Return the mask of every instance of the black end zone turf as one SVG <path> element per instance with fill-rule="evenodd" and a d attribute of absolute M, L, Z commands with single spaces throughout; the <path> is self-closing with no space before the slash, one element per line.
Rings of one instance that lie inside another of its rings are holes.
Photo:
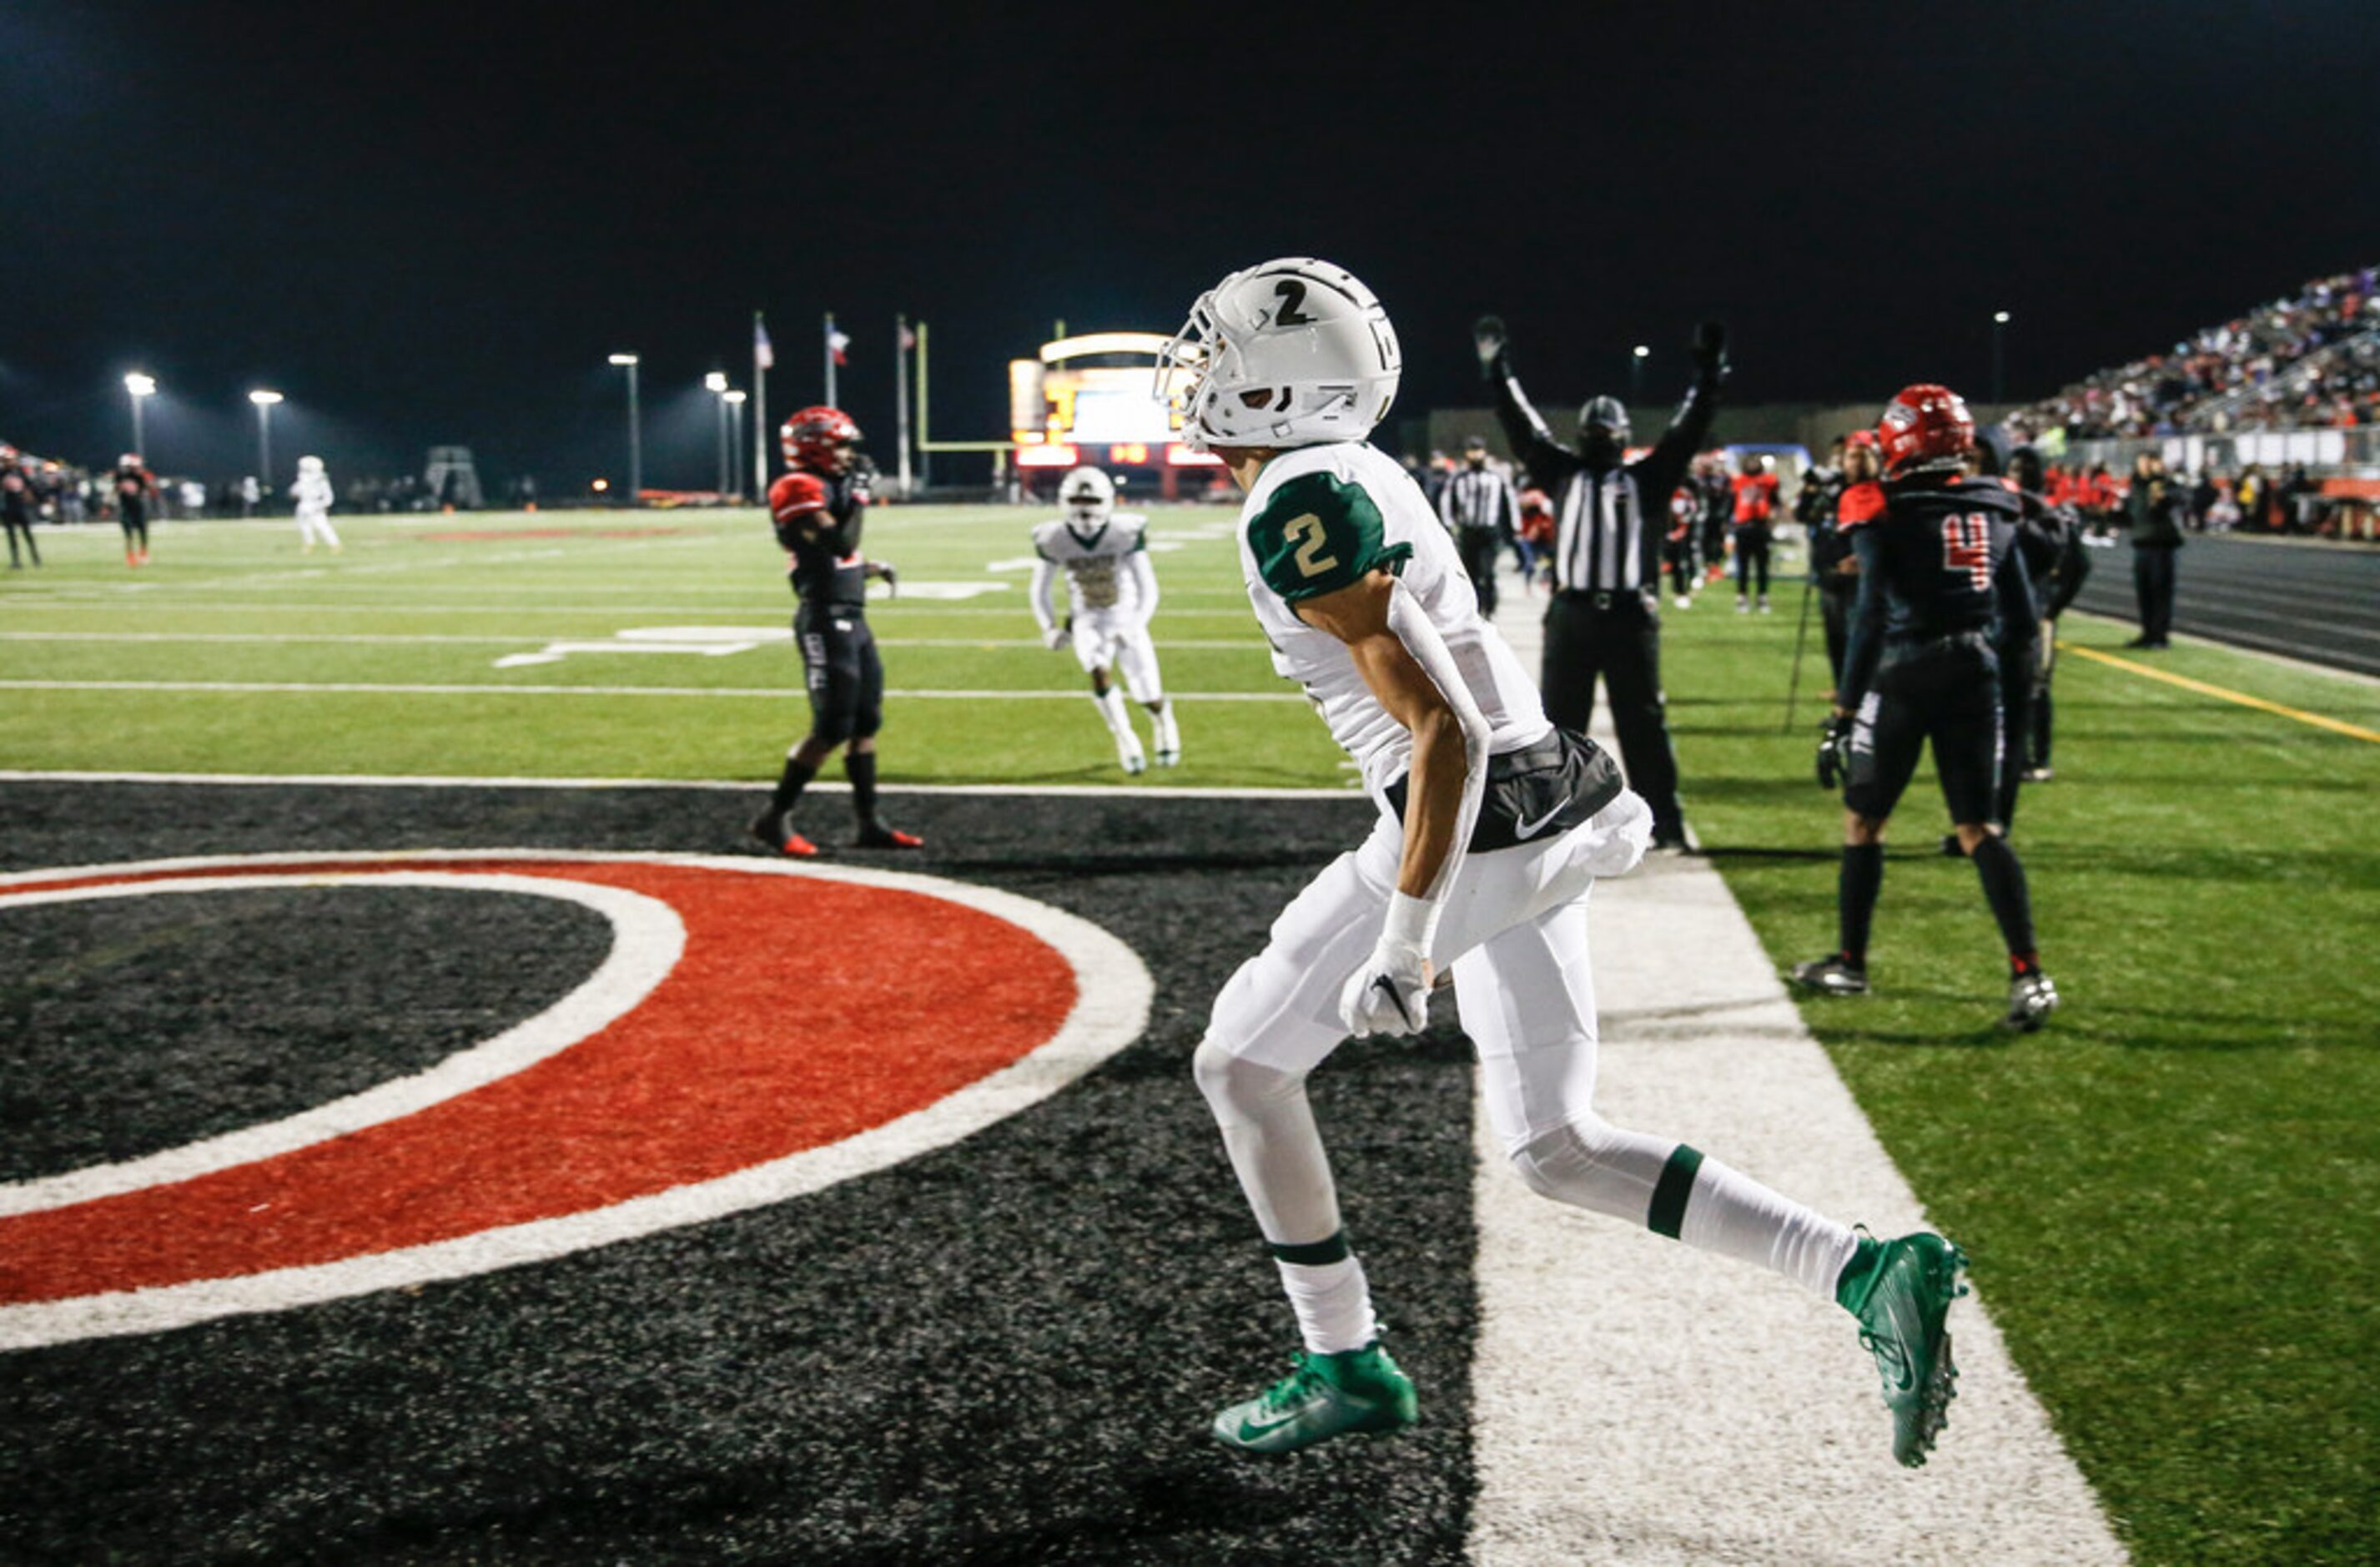
<path fill-rule="evenodd" d="M 1285 1372 L 1294 1329 L 1186 1065 L 1213 995 L 1296 888 L 1367 825 L 1362 802 L 1065 801 L 892 795 L 887 808 L 932 842 L 926 854 L 832 856 L 988 882 L 1073 910 L 1130 942 L 1159 983 L 1148 1035 L 1057 1097 L 939 1152 L 806 1197 L 703 1225 L 478 1278 L 136 1338 L 97 1340 L 0 1357 L 9 1386 L 0 1465 L 0 1556 L 30 1561 L 291 1559 L 467 1561 L 1443 1561 L 1460 1559 L 1472 1489 L 1467 1365 L 1475 1322 L 1468 1047 L 1444 1024 L 1421 1041 L 1350 1043 L 1316 1075 L 1315 1097 L 1395 1353 L 1423 1389 L 1420 1427 L 1269 1463 L 1224 1452 L 1205 1435 L 1211 1414 Z M 738 854 L 752 800 L 710 793 L 13 785 L 0 788 L 6 869 L 211 852 L 511 846 Z M 530 1007 L 545 978 L 517 986 L 463 981 L 492 1032 Z M 427 1035 L 365 1045 L 394 1076 Z M 551 932 L 525 925 L 487 941 L 562 950 Z M 832 844 L 838 798 L 806 805 Z M 394 1005 L 406 1002 L 403 963 L 382 969 Z M 262 985 L 255 1005 L 275 1014 L 292 992 Z M 243 1048 L 207 1058 L 218 1082 Z"/>

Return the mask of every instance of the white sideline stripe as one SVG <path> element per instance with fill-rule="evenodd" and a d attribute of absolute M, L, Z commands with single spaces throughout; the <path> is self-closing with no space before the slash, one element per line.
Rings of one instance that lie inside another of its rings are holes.
<path fill-rule="evenodd" d="M 1931 1465 L 1912 1474 L 1893 1463 L 1876 1374 L 1847 1314 L 1781 1281 L 1533 1195 L 1511 1170 L 1482 1111 L 1476 1116 L 1479 1331 L 1472 1374 L 1477 1486 L 1468 1554 L 1488 1567 L 1577 1561 L 2122 1561 L 2123 1551 L 1976 1298 L 1952 1311 L 1961 1391 Z M 1755 935 L 1716 870 L 1696 858 L 1660 859 L 1596 890 L 1590 920 L 1603 1038 L 1597 1108 L 1617 1124 L 1682 1138 L 1798 1199 L 1888 1235 L 1924 1223 L 1923 1209 L 1791 1004 Z M 1500 622 L 1534 668 L 1537 601 L 1506 594 L 1527 626 Z"/>
<path fill-rule="evenodd" d="M 58 680 L 0 679 L 0 689 L 72 691 L 144 691 L 211 694 L 353 694 L 497 697 L 509 696 L 587 696 L 795 699 L 800 690 L 783 687 L 693 687 L 650 686 L 588 686 L 498 683 L 463 684 Z M 939 690 L 889 689 L 885 698 L 916 700 L 1083 700 L 1082 688 L 1050 690 Z M 1304 702 L 1307 698 L 1296 692 L 1175 692 L 1167 693 L 1172 700 L 1194 702 Z"/>
<path fill-rule="evenodd" d="M 608 617 L 629 613 L 643 614 L 746 616 L 759 612 L 748 604 L 678 603 L 592 604 L 573 601 L 540 605 L 514 601 L 470 605 L 350 600 L 296 601 L 189 601 L 152 596 L 135 602 L 119 598 L 58 593 L 35 598 L 26 595 L 0 596 L 0 606 L 9 610 L 86 610 L 117 613 L 276 613 L 366 615 L 448 614 L 511 618 L 526 615 L 564 615 Z M 936 613 L 1017 618 L 1024 612 L 1015 605 L 871 601 L 869 613 L 876 618 Z M 1176 608 L 1169 593 L 1163 616 L 1246 621 L 1244 595 L 1237 608 Z M 783 607 L 773 601 L 766 607 L 773 613 Z"/>
<path fill-rule="evenodd" d="M 752 794 L 771 786 L 766 779 L 726 780 L 425 775 L 260 774 L 68 770 L 0 770 L 0 783 L 120 783 L 209 785 L 555 789 L 559 790 L 668 789 Z M 882 784 L 879 791 L 888 794 L 1015 797 L 1068 796 L 1166 799 L 1341 800 L 1362 797 L 1360 780 L 1351 779 L 1341 787 L 1124 785 L 1121 784 Z M 808 792 L 848 792 L 848 783 L 820 779 L 808 785 Z"/>
<path fill-rule="evenodd" d="M 678 963 L 686 939 L 683 922 L 668 904 L 632 890 L 559 879 L 498 874 L 322 873 L 293 875 L 202 877 L 24 893 L 0 885 L 0 909 L 59 903 L 296 887 L 404 887 L 504 893 L 570 901 L 601 913 L 612 926 L 610 950 L 601 964 L 569 994 L 533 1017 L 443 1060 L 427 1069 L 285 1117 L 130 1160 L 0 1185 L 0 1216 L 42 1210 L 188 1179 L 288 1152 L 410 1114 L 519 1072 L 588 1038 L 640 1004 Z"/>
<path fill-rule="evenodd" d="M 1064 911 L 1006 892 L 917 874 L 695 856 L 510 850 L 202 857 L 0 877 L 0 887 L 21 886 L 79 874 L 228 868 L 259 859 L 276 864 L 364 859 L 471 861 L 499 859 L 680 864 L 737 872 L 811 877 L 911 892 L 974 908 L 1021 927 L 1060 952 L 1075 973 L 1077 1002 L 1055 1035 L 1021 1059 L 917 1111 L 848 1138 L 710 1180 L 588 1211 L 331 1263 L 72 1299 L 0 1307 L 0 1352 L 95 1337 L 157 1331 L 234 1315 L 272 1311 L 533 1262 L 703 1221 L 806 1194 L 954 1143 L 1057 1092 L 1142 1035 L 1148 1024 L 1154 982 L 1136 953 L 1102 929 Z"/>

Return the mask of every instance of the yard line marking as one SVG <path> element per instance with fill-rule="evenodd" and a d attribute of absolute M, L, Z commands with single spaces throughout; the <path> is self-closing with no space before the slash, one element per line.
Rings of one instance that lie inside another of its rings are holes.
<path fill-rule="evenodd" d="M 215 694 L 350 694 L 494 696 L 612 696 L 785 699 L 800 696 L 799 687 L 704 687 L 484 683 L 480 684 L 440 684 L 329 682 L 246 682 L 0 679 L 0 690 L 147 691 Z M 1083 700 L 1082 687 L 1054 690 L 1027 689 L 887 690 L 885 698 L 904 699 L 1023 700 Z M 1188 692 L 1170 691 L 1171 699 L 1193 702 L 1305 702 L 1308 698 L 1297 692 Z"/>
<path fill-rule="evenodd" d="M 1961 1302 L 1951 1321 L 1963 1377 L 1941 1455 L 1917 1478 L 1892 1462 L 1876 1379 L 1846 1313 L 1787 1283 L 1535 1196 L 1508 1166 L 1481 1101 L 1475 1118 L 1480 1332 L 1472 1367 L 1476 1483 L 1467 1555 L 1484 1567 L 1586 1561 L 1690 1563 L 1797 1558 L 1911 1562 L 1962 1554 L 1984 1560 L 2120 1563 L 2125 1554 L 1977 1299 Z M 1707 860 L 1657 857 L 1593 891 L 1590 947 L 1602 1030 L 1597 1109 L 1621 1125 L 1682 1137 L 1821 1210 L 1894 1233 L 1923 1224 L 1923 1209 L 1791 1002 L 1748 920 Z M 1537 662 L 1539 631 L 1511 574 L 1500 627 L 1528 667 Z M 1607 710 L 1598 703 L 1597 737 L 1615 753 Z M 1824 1541 L 1822 1552 L 1779 1543 Z"/>
<path fill-rule="evenodd" d="M 659 789 L 747 793 L 768 788 L 770 779 L 720 780 L 427 775 L 256 774 L 102 771 L 0 770 L 0 783 L 119 783 L 219 786 L 296 786 L 544 789 L 560 790 Z M 1276 800 L 1363 798 L 1359 780 L 1339 787 L 1150 785 L 1043 784 L 948 784 L 886 782 L 879 786 L 883 793 L 1036 798 L 1048 794 L 1089 797 Z M 848 783 L 820 779 L 808 785 L 806 793 L 845 793 Z"/>
<path fill-rule="evenodd" d="M 2363 741 L 2380 743 L 2380 731 L 2376 731 L 2155 668 L 2085 646 L 2061 640 L 2056 646 L 2060 650 L 2196 693 L 2274 714 Z"/>
<path fill-rule="evenodd" d="M 353 644 L 375 645 L 439 644 L 511 645 L 549 641 L 542 634 L 502 635 L 413 633 L 248 633 L 0 630 L 0 641 L 103 643 Z M 1047 644 L 1037 638 L 879 638 L 876 644 L 884 647 L 952 648 L 1045 650 Z M 1263 641 L 1254 637 L 1237 639 L 1157 639 L 1153 645 L 1161 649 L 1263 651 Z M 774 641 L 788 641 L 789 633 L 771 628 Z"/>
<path fill-rule="evenodd" d="M 757 613 L 751 605 L 705 603 L 561 604 L 540 605 L 500 601 L 483 604 L 430 604 L 396 601 L 383 603 L 357 600 L 332 601 L 188 601 L 153 597 L 135 603 L 111 597 L 45 594 L 39 598 L 0 592 L 0 609 L 129 613 L 150 617 L 161 613 L 265 613 L 359 615 L 444 614 L 497 616 L 544 615 L 613 616 L 621 614 L 725 615 Z M 871 615 L 950 614 L 996 616 L 1020 621 L 1026 617 L 1022 605 L 985 605 L 870 601 Z M 1248 619 L 1243 596 L 1230 608 L 1176 609 L 1168 594 L 1166 618 L 1227 619 L 1244 623 Z M 781 601 L 771 599 L 767 607 L 775 610 Z"/>

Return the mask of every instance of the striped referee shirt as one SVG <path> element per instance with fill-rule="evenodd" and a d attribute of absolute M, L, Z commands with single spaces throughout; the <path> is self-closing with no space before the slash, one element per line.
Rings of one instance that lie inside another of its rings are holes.
<path fill-rule="evenodd" d="M 1633 591 L 1643 586 L 1648 555 L 1639 486 L 1630 466 L 1623 466 L 1600 473 L 1583 468 L 1569 480 L 1558 506 L 1554 567 L 1557 589 Z M 1658 575 L 1658 553 L 1649 552 L 1653 573 Z"/>
<path fill-rule="evenodd" d="M 1481 528 L 1508 532 L 1517 524 L 1517 498 L 1508 477 L 1489 468 L 1473 468 L 1467 465 L 1453 471 L 1439 493 L 1439 511 L 1441 521 L 1449 529 Z"/>

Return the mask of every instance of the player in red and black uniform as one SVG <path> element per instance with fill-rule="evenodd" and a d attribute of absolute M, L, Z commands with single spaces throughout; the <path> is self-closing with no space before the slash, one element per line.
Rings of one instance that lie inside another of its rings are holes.
<path fill-rule="evenodd" d="M 1739 613 L 1749 612 L 1755 576 L 1758 613 L 1769 613 L 1767 596 L 1773 517 L 1779 482 L 1757 454 L 1747 452 L 1741 456 L 1740 473 L 1731 480 L 1732 538 L 1735 553 Z"/>
<path fill-rule="evenodd" d="M 111 480 L 119 526 L 125 539 L 127 565 L 138 567 L 149 564 L 148 506 L 159 496 L 156 480 L 139 454 L 126 453 L 120 458 Z"/>
<path fill-rule="evenodd" d="M 771 803 L 751 823 L 752 835 L 772 850 L 797 856 L 814 856 L 817 847 L 790 827 L 790 817 L 804 789 L 835 749 L 847 746 L 845 763 L 857 823 L 854 844 L 864 848 L 917 848 L 921 838 L 886 826 L 878 817 L 876 737 L 881 723 L 884 672 L 865 613 L 865 586 L 870 577 L 896 584 L 893 567 L 861 555 L 860 536 L 873 473 L 856 451 L 861 431 L 844 411 L 822 406 L 797 410 L 781 429 L 787 470 L 771 487 L 769 500 L 776 538 L 790 557 L 789 580 L 799 602 L 793 627 L 804 664 L 813 723 L 808 735 L 789 752 Z"/>
<path fill-rule="evenodd" d="M 1882 878 L 1885 827 L 1928 741 L 1959 838 L 1974 863 L 2010 954 L 2012 975 L 2005 1026 L 2031 1032 L 2058 1002 L 2056 990 L 2039 966 L 2025 875 L 2014 851 L 1992 822 L 2004 748 L 2002 670 L 2026 667 L 2038 630 L 2029 580 L 2016 546 L 2019 498 L 1996 480 L 1968 477 L 1962 461 L 1974 448 L 1973 422 L 1961 398 L 1940 385 L 1906 387 L 1888 407 L 1876 431 L 1884 469 L 1884 511 L 1852 528 L 1861 582 L 1834 717 L 1819 763 L 1822 783 L 1847 771 L 1845 843 L 1840 885 L 1840 948 L 1792 969 L 1795 982 L 1833 995 L 1865 992 L 1868 935 Z"/>

